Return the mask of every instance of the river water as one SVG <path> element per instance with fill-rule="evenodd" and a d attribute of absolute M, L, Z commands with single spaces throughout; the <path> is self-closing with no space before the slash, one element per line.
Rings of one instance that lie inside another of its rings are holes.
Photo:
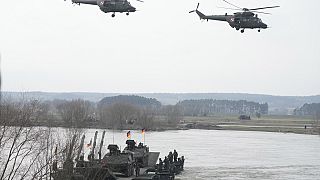
<path fill-rule="evenodd" d="M 199 179 L 271 179 L 320 179 L 320 136 L 308 135 L 265 132 L 235 131 L 197 130 L 179 130 L 175 131 L 153 132 L 146 132 L 145 137 L 146 144 L 150 147 L 150 151 L 160 151 L 160 157 L 164 157 L 170 151 L 177 150 L 180 155 L 186 156 L 185 167 L 185 171 L 175 178 L 188 180 Z M 122 149 L 125 147 L 126 131 L 107 131 L 105 139 L 105 144 L 117 143 Z M 138 142 L 143 141 L 143 135 L 138 131 L 131 131 L 131 138 Z M 88 142 L 94 135 L 95 130 L 91 129 L 86 132 L 86 141 Z M 102 130 L 98 130 L 98 143 L 101 135 Z"/>

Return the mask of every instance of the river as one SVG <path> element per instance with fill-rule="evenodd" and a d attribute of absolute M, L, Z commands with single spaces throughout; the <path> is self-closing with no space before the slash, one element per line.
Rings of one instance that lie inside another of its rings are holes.
<path fill-rule="evenodd" d="M 152 132 L 146 132 L 145 137 L 146 144 L 150 147 L 150 151 L 160 151 L 160 157 L 164 157 L 170 151 L 177 150 L 180 155 L 186 156 L 185 167 L 185 171 L 175 178 L 188 180 L 199 179 L 279 179 L 320 179 L 320 137 L 313 135 L 275 133 L 271 132 L 233 131 L 205 130 L 178 130 L 176 131 Z M 105 144 L 115 143 L 121 146 L 122 150 L 125 147 L 126 131 L 107 131 L 105 140 Z M 138 142 L 143 141 L 143 135 L 138 131 L 131 131 L 131 137 Z M 86 142 L 89 142 L 94 135 L 95 130 L 91 129 L 86 132 Z M 101 135 L 102 130 L 99 130 L 98 139 L 98 143 Z"/>

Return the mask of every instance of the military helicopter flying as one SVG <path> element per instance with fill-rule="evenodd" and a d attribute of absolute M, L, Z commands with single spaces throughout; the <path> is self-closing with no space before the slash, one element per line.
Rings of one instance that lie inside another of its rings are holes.
<path fill-rule="evenodd" d="M 244 33 L 245 28 L 246 29 L 258 29 L 259 33 L 261 29 L 265 29 L 268 28 L 267 24 L 263 23 L 261 19 L 257 17 L 259 15 L 254 13 L 269 14 L 271 13 L 261 12 L 256 10 L 258 10 L 281 7 L 279 6 L 273 6 L 257 8 L 247 9 L 249 8 L 242 8 L 231 3 L 225 0 L 223 0 L 223 1 L 236 8 L 231 8 L 219 7 L 221 8 L 235 10 L 240 10 L 243 12 L 237 12 L 232 15 L 228 15 L 227 13 L 224 15 L 205 15 L 198 10 L 199 6 L 199 2 L 196 9 L 189 12 L 190 13 L 196 12 L 200 18 L 200 19 L 207 20 L 225 21 L 228 22 L 231 27 L 237 29 L 235 30 L 240 30 L 241 28 L 241 33 Z"/>
<path fill-rule="evenodd" d="M 115 17 L 115 13 L 118 12 L 122 13 L 125 12 L 127 16 L 131 12 L 135 12 L 136 10 L 136 8 L 132 6 L 128 0 L 72 0 L 72 3 L 77 5 L 84 4 L 95 5 L 99 6 L 100 10 L 106 13 L 114 13 L 110 16 Z M 142 2 L 144 2 L 140 0 L 138 0 L 136 1 Z"/>

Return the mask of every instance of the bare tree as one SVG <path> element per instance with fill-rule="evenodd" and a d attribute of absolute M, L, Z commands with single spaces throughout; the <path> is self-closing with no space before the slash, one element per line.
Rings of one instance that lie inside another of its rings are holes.
<path fill-rule="evenodd" d="M 47 138 L 41 127 L 32 127 L 32 121 L 38 121 L 41 113 L 41 105 L 40 101 L 23 99 L 17 102 L 7 99 L 2 98 L 0 113 L 1 113 L 0 120 L 0 150 L 1 154 L 0 159 L 0 179 L 12 180 L 15 179 L 38 179 L 40 174 L 46 174 L 43 170 L 49 166 L 49 159 L 40 165 L 35 163 L 38 160 L 45 159 L 43 155 L 46 154 L 45 151 L 48 146 L 44 146 L 44 143 Z"/>
<path fill-rule="evenodd" d="M 139 112 L 139 109 L 136 107 L 132 105 L 124 103 L 115 103 L 115 104 L 107 106 L 103 106 L 99 108 L 100 110 L 100 116 L 103 121 L 105 121 L 107 126 L 112 128 L 115 129 L 119 128 L 120 129 L 124 129 L 126 124 L 127 123 L 136 120 Z"/>
<path fill-rule="evenodd" d="M 82 100 L 80 99 L 76 99 L 78 100 L 67 101 L 62 103 L 57 106 L 58 111 L 61 116 L 62 119 L 65 123 L 67 127 L 83 127 L 86 123 L 90 116 L 93 112 L 93 107 L 89 101 Z"/>
<path fill-rule="evenodd" d="M 137 121 L 138 125 L 139 125 L 143 128 L 148 129 L 152 129 L 154 126 L 154 120 L 155 116 L 152 110 L 150 109 L 144 109 L 140 110 L 140 111 L 138 115 Z"/>
<path fill-rule="evenodd" d="M 177 125 L 183 118 L 182 112 L 180 107 L 177 105 L 169 105 L 164 108 L 164 112 L 166 116 L 166 121 L 167 119 L 168 124 L 175 125 Z"/>

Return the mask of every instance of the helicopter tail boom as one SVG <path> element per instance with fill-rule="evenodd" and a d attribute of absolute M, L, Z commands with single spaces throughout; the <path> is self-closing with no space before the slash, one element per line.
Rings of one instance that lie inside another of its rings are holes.
<path fill-rule="evenodd" d="M 97 5 L 97 0 L 72 0 L 72 3 L 79 4 L 84 4 Z"/>
<path fill-rule="evenodd" d="M 200 18 L 201 19 L 205 19 L 206 15 L 205 15 L 199 11 L 197 9 L 196 12 Z"/>

